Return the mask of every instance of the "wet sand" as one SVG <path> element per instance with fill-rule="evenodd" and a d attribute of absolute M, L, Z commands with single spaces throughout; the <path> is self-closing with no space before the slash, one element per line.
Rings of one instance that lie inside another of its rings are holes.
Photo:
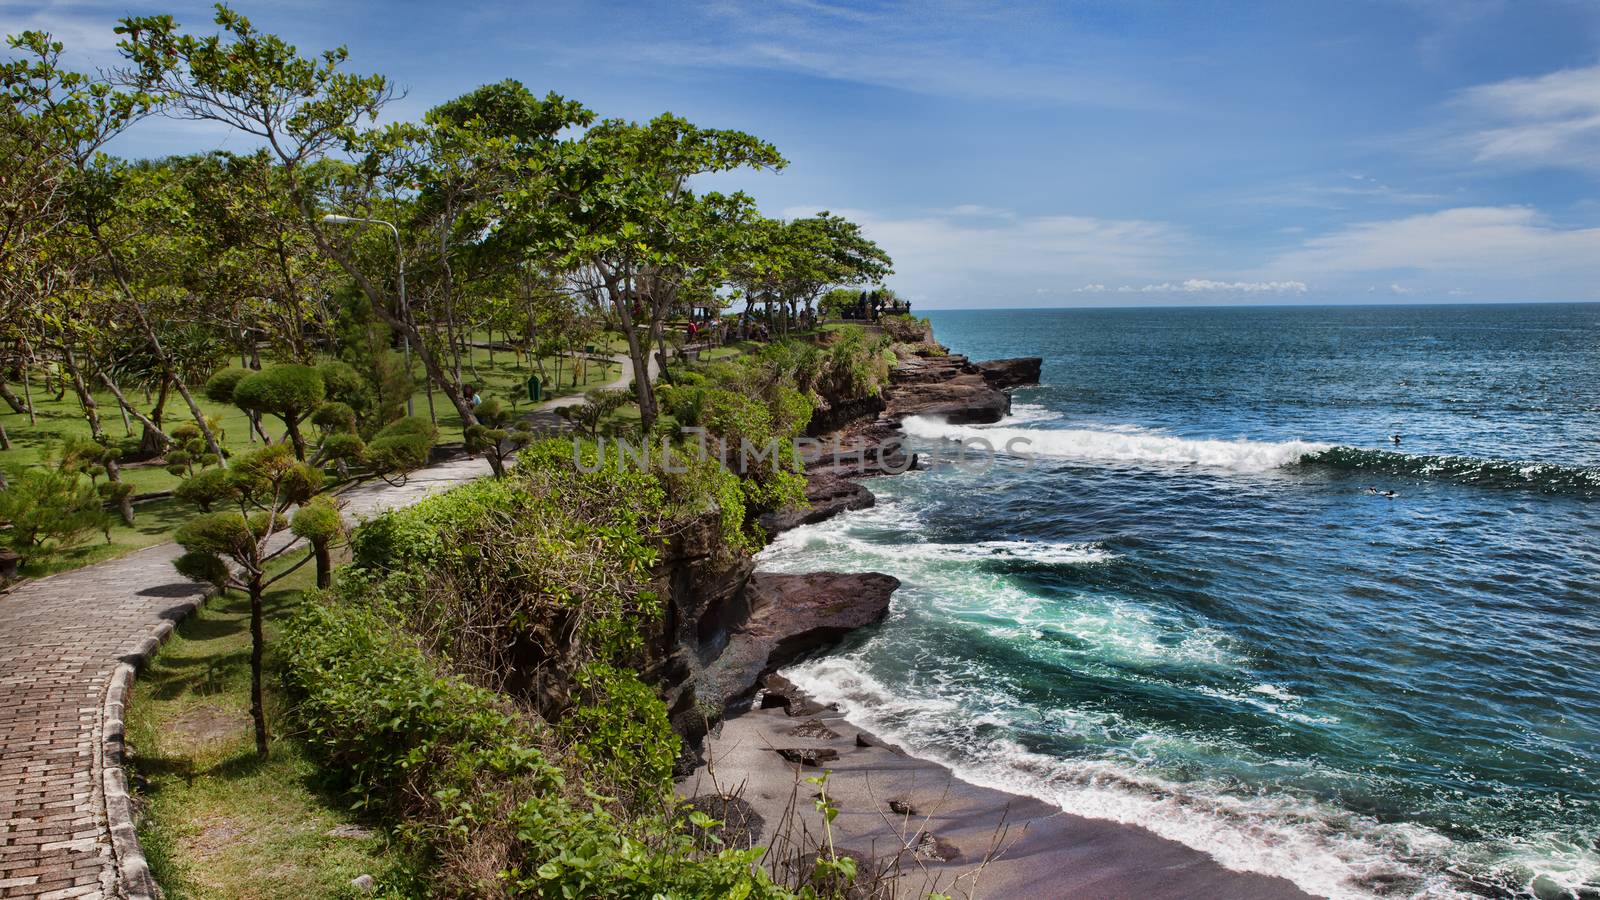
<path fill-rule="evenodd" d="M 1300 900 L 1310 897 L 1285 879 L 1228 870 L 1205 854 L 1134 826 L 1070 815 L 1041 801 L 965 783 L 940 764 L 911 757 L 849 723 L 836 710 L 815 710 L 816 714 L 791 716 L 782 708 L 756 709 L 725 722 L 706 741 L 708 763 L 677 786 L 684 798 L 710 795 L 713 816 L 716 795 L 735 795 L 751 805 L 761 821 L 750 828 L 757 844 L 769 844 L 792 806 L 791 830 L 821 835 L 822 818 L 813 805 L 818 787 L 804 780 L 828 770 L 827 793 L 840 811 L 833 824 L 835 845 L 881 862 L 898 859 L 903 896 L 923 896 L 935 890 L 958 897 L 1096 900 Z M 794 764 L 776 752 L 780 749 L 834 751 L 838 758 L 815 759 L 817 765 Z"/>

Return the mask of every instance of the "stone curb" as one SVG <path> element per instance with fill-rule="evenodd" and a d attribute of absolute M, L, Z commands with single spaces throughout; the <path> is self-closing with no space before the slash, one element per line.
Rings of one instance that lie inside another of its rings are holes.
<path fill-rule="evenodd" d="M 100 739 L 97 746 L 102 781 L 107 830 L 110 836 L 120 895 L 128 900 L 158 900 L 163 896 L 150 870 L 137 835 L 133 803 L 125 770 L 126 752 L 124 716 L 129 692 L 139 667 L 145 663 L 171 634 L 177 624 L 195 611 L 201 601 L 189 601 L 174 607 L 175 618 L 162 619 L 132 652 L 124 656 L 112 673 L 100 712 Z M 202 600 L 210 598 L 212 592 L 208 592 Z"/>

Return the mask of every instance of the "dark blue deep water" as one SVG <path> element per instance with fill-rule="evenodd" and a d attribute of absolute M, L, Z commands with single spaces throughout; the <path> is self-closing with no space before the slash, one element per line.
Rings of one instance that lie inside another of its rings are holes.
<path fill-rule="evenodd" d="M 784 535 L 762 557 L 768 570 L 880 570 L 904 580 L 886 623 L 790 673 L 822 698 L 840 702 L 852 718 L 979 782 L 1044 797 L 1075 813 L 1135 823 L 1208 852 L 1229 866 L 1284 875 L 1314 894 L 1343 897 L 1600 896 L 1600 305 L 943 312 L 932 314 L 938 339 L 973 358 L 1043 355 L 1043 385 L 1017 391 L 1012 418 L 990 427 L 912 420 L 906 430 L 928 448 L 950 438 L 1025 439 L 1031 458 L 1003 457 L 988 471 L 946 463 L 871 483 L 879 506 Z"/>

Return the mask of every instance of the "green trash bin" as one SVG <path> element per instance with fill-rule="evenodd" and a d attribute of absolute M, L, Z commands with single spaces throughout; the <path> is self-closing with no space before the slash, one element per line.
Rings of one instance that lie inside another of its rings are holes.
<path fill-rule="evenodd" d="M 542 384 L 537 374 L 529 377 L 527 384 L 527 392 L 530 401 L 536 403 L 541 402 L 542 398 Z"/>

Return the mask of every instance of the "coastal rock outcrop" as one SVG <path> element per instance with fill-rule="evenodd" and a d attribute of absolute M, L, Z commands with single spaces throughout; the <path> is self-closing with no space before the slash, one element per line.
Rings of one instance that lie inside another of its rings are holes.
<path fill-rule="evenodd" d="M 866 487 L 830 471 L 821 471 L 808 476 L 806 496 L 809 506 L 804 508 L 792 508 L 766 513 L 759 517 L 758 522 L 768 535 L 775 535 L 802 525 L 823 521 L 845 511 L 868 508 L 875 504 L 876 498 Z"/>
<path fill-rule="evenodd" d="M 914 415 L 937 416 L 955 424 L 986 424 L 1000 421 L 1010 410 L 1010 396 L 989 382 L 980 369 L 959 354 L 931 357 L 912 357 L 903 361 L 891 374 L 891 385 L 887 394 L 885 416 L 897 420 Z"/>
<path fill-rule="evenodd" d="M 781 705 L 792 715 L 814 715 L 823 709 L 790 689 L 775 670 L 885 617 L 897 580 L 885 574 L 820 572 L 801 575 L 755 573 L 753 562 L 722 547 L 717 523 L 710 518 L 675 536 L 657 566 L 657 589 L 668 602 L 648 673 L 663 689 L 673 725 L 686 740 L 679 771 L 688 772 L 698 760 L 705 735 L 722 718 L 746 707 L 762 684 L 764 706 Z M 912 415 L 935 415 L 956 423 L 993 423 L 1010 411 L 1009 389 L 1038 381 L 1041 359 L 1021 358 L 972 364 L 964 355 L 945 353 L 924 329 L 916 346 L 899 345 L 901 359 L 880 396 L 826 396 L 807 433 L 821 446 L 807 461 L 807 506 L 766 513 L 757 520 L 769 536 L 876 503 L 873 494 L 855 479 L 909 469 L 914 461 L 899 446 L 899 420 Z"/>
<path fill-rule="evenodd" d="M 1042 357 L 1022 357 L 979 362 L 974 365 L 990 385 L 1001 390 L 1036 384 L 1040 381 L 1042 365 Z"/>
<path fill-rule="evenodd" d="M 682 764 L 691 771 L 706 732 L 725 715 L 747 705 L 762 677 L 816 649 L 832 645 L 849 632 L 881 620 L 888 612 L 890 597 L 899 584 L 898 579 L 879 573 L 818 572 L 801 575 L 747 574 L 738 593 L 724 596 L 721 610 L 713 614 L 710 604 L 701 604 L 706 623 L 661 663 L 656 674 L 669 685 L 667 692 L 668 712 L 675 728 L 684 736 L 688 753 Z"/>

